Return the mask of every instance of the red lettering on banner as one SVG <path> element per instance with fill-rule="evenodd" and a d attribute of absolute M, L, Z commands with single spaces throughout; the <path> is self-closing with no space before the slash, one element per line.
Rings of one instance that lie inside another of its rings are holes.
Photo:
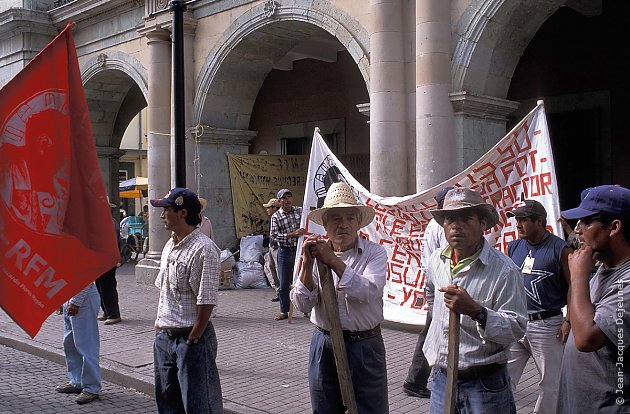
<path fill-rule="evenodd" d="M 400 245 L 394 243 L 393 245 L 392 254 L 390 258 L 390 262 L 391 261 L 399 263 L 406 263 L 407 261 L 403 259 L 406 257 L 406 253 L 402 250 Z"/>
<path fill-rule="evenodd" d="M 394 238 L 397 236 L 401 235 L 407 224 L 407 222 L 403 220 L 399 219 L 394 219 L 390 233 L 389 233 L 392 238 Z"/>

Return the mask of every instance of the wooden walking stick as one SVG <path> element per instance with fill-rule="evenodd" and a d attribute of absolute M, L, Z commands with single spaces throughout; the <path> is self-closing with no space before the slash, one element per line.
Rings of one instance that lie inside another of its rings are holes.
<path fill-rule="evenodd" d="M 446 388 L 445 399 L 444 414 L 454 414 L 456 406 L 457 398 L 458 361 L 459 355 L 460 321 L 460 314 L 450 309 L 449 316 L 449 333 L 448 346 L 447 369 Z"/>
<path fill-rule="evenodd" d="M 348 414 L 357 414 L 357 409 L 347 356 L 340 319 L 337 298 L 332 273 L 328 267 L 318 259 L 317 264 L 321 288 L 322 299 L 330 326 L 330 333 L 342 397 L 345 406 Z"/>

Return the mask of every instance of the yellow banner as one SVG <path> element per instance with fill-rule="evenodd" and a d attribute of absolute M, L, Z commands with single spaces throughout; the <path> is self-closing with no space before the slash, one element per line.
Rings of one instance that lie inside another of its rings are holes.
<path fill-rule="evenodd" d="M 228 154 L 236 232 L 238 238 L 254 233 L 269 234 L 269 219 L 262 204 L 266 203 L 271 198 L 275 198 L 278 190 L 286 188 L 293 192 L 293 205 L 301 207 L 305 189 L 309 158 L 305 155 L 250 155 Z"/>

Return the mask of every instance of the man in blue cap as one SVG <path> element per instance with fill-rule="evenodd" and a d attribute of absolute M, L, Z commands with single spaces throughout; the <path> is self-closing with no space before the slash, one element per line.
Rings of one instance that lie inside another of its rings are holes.
<path fill-rule="evenodd" d="M 155 395 L 159 413 L 223 413 L 221 387 L 216 362 L 217 340 L 210 316 L 217 301 L 220 269 L 219 260 L 219 250 L 212 240 L 203 234 L 197 226 L 201 221 L 201 204 L 196 194 L 187 188 L 173 188 L 162 198 L 150 200 L 153 207 L 163 207 L 160 217 L 164 222 L 164 228 L 172 233 L 162 252 L 160 270 L 154 285 L 161 289 L 155 327 L 156 332 L 154 348 Z"/>
<path fill-rule="evenodd" d="M 277 192 L 277 197 L 282 207 L 271 216 L 270 236 L 278 245 L 278 266 L 277 271 L 280 283 L 278 294 L 280 301 L 280 312 L 275 315 L 275 320 L 282 320 L 287 319 L 290 306 L 289 292 L 293 279 L 293 269 L 295 260 L 298 238 L 305 233 L 305 229 L 300 228 L 300 224 L 302 212 L 302 207 L 293 206 L 293 196 L 291 191 L 287 189 L 282 189 Z"/>
<path fill-rule="evenodd" d="M 630 318 L 627 312 L 630 301 L 630 190 L 619 186 L 605 185 L 591 188 L 578 207 L 560 213 L 567 219 L 578 219 L 575 231 L 580 240 L 581 247 L 569 256 L 569 266 L 571 277 L 571 290 L 568 307 L 571 318 L 571 330 L 565 348 L 561 370 L 558 413 L 615 413 L 630 412 L 630 370 L 623 366 L 630 361 Z M 593 277 L 589 277 L 597 262 L 601 263 Z"/>

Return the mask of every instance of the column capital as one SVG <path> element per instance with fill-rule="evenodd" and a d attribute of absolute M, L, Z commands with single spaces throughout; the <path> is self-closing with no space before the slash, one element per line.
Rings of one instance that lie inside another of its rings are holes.
<path fill-rule="evenodd" d="M 225 144 L 249 146 L 250 141 L 254 139 L 257 135 L 257 131 L 234 129 L 230 129 L 218 128 L 210 126 L 199 125 L 192 132 L 196 142 L 212 144 Z"/>
<path fill-rule="evenodd" d="M 508 115 L 515 111 L 519 107 L 519 102 L 512 101 L 500 98 L 489 96 L 472 94 L 466 91 L 460 91 L 458 92 L 450 93 L 449 97 L 456 115 L 465 115 L 483 118 L 488 118 L 505 121 Z"/>
<path fill-rule="evenodd" d="M 119 149 L 120 148 L 106 147 L 101 147 L 97 146 L 96 148 L 97 156 L 104 158 L 117 159 L 126 154 L 127 151 Z"/>
<path fill-rule="evenodd" d="M 146 37 L 151 41 L 170 41 L 171 36 L 171 32 L 165 25 L 161 24 L 154 24 L 150 26 L 144 26 L 146 27 L 136 30 L 139 34 Z"/>

